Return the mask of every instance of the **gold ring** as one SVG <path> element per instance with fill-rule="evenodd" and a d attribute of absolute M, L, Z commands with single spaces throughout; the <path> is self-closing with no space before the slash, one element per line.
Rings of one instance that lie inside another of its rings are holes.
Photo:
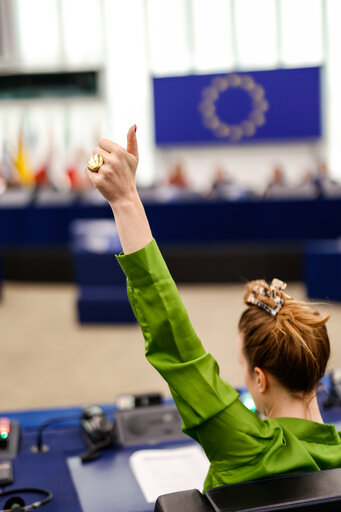
<path fill-rule="evenodd" d="M 98 154 L 94 154 L 93 156 L 89 158 L 87 165 L 88 170 L 92 171 L 93 172 L 97 172 L 104 162 L 102 155 Z"/>

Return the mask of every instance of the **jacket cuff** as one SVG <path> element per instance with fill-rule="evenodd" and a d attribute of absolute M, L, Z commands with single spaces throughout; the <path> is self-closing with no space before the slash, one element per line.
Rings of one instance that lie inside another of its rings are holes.
<path fill-rule="evenodd" d="M 118 255 L 116 255 L 116 258 L 126 276 L 132 283 L 136 283 L 144 281 L 147 282 L 155 282 L 170 276 L 169 271 L 156 242 L 154 238 L 153 240 L 140 250 L 126 255 L 122 252 Z"/>

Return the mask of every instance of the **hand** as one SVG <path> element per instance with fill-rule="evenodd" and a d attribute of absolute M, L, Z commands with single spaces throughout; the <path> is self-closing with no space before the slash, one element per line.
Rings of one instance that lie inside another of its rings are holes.
<path fill-rule="evenodd" d="M 129 129 L 127 136 L 127 148 L 126 150 L 117 144 L 107 139 L 101 139 L 92 153 L 102 155 L 104 162 L 97 173 L 87 170 L 89 178 L 92 183 L 108 201 L 112 207 L 121 202 L 128 201 L 135 197 L 137 193 L 136 188 L 136 171 L 139 159 L 136 132 L 136 124 Z"/>

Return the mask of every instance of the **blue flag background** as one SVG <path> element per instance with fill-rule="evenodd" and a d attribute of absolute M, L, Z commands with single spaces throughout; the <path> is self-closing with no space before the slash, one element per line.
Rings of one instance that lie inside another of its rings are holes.
<path fill-rule="evenodd" d="M 153 79 L 154 91 L 154 104 L 156 143 L 169 145 L 218 142 L 231 144 L 269 140 L 286 140 L 316 138 L 321 137 L 321 67 L 294 69 L 279 69 L 266 71 L 242 72 L 214 75 L 193 75 Z"/>

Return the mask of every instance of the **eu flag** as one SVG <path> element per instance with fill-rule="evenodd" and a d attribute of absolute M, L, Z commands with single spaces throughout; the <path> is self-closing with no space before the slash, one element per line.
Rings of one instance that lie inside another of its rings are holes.
<path fill-rule="evenodd" d="M 321 68 L 317 67 L 295 69 L 283 69 L 249 72 L 237 72 L 215 75 L 193 75 L 153 79 L 154 91 L 154 106 L 156 141 L 158 145 L 169 144 L 169 145 L 219 142 L 236 144 L 250 141 L 310 139 L 321 137 Z"/>

